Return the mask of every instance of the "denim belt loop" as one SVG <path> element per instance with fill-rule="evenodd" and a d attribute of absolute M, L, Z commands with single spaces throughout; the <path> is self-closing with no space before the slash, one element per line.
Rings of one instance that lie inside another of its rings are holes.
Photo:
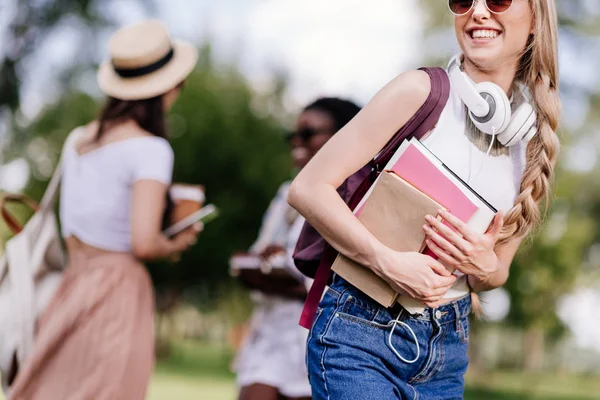
<path fill-rule="evenodd" d="M 460 320 L 461 316 L 460 308 L 458 302 L 452 302 L 452 304 L 455 314 L 455 328 L 456 332 L 459 332 L 462 328 Z"/>

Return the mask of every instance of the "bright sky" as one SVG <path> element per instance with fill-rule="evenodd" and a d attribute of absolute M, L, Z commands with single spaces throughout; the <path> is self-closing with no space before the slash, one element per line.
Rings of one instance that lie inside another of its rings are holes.
<path fill-rule="evenodd" d="M 365 103 L 382 86 L 402 70 L 417 65 L 422 23 L 417 0 L 303 0 L 206 0 L 191 2 L 184 0 L 160 0 L 160 13 L 174 35 L 198 41 L 204 35 L 210 35 L 218 54 L 230 60 L 234 58 L 258 87 L 269 85 L 274 68 L 289 73 L 291 101 L 303 103 L 320 94 L 346 95 Z"/>
<path fill-rule="evenodd" d="M 275 70 L 286 72 L 290 81 L 288 105 L 293 109 L 321 94 L 348 96 L 364 104 L 384 85 L 401 71 L 419 65 L 421 28 L 422 24 L 418 0 L 296 0 L 157 0 L 157 14 L 167 25 L 173 37 L 199 42 L 210 40 L 218 57 L 225 62 L 235 61 L 258 89 L 269 89 Z M 44 58 L 44 63 L 32 59 L 29 65 L 30 73 L 24 89 L 24 110 L 26 115 L 34 115 L 44 103 L 58 88 L 52 84 L 52 74 L 79 56 L 73 52 L 82 38 L 78 25 L 66 24 L 49 38 L 39 50 L 40 58 Z M 123 25 L 145 18 L 144 12 L 134 0 L 120 0 L 107 3 L 103 10 Z M 95 83 L 90 76 L 85 85 L 95 91 Z M 106 55 L 106 48 L 100 48 L 97 54 Z"/>

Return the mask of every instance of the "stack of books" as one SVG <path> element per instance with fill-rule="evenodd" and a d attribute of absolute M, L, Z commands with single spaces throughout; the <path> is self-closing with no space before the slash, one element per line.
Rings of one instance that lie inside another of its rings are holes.
<path fill-rule="evenodd" d="M 285 255 L 281 253 L 275 254 L 267 259 L 264 259 L 257 254 L 247 253 L 235 253 L 230 259 L 230 275 L 236 277 L 248 271 L 259 273 L 264 275 L 283 276 L 288 276 L 289 274 L 285 264 Z"/>
<path fill-rule="evenodd" d="M 424 245 L 425 237 L 422 227 L 426 222 L 424 218 L 428 215 L 436 216 L 439 209 L 446 209 L 477 232 L 484 233 L 498 211 L 484 199 L 431 152 L 418 140 L 414 138 L 403 143 L 353 212 L 367 229 L 385 245 L 397 251 L 406 252 L 422 252 L 436 258 Z M 340 254 L 332 266 L 332 270 L 384 307 L 390 307 L 398 302 L 412 314 L 423 313 L 425 305 L 407 296 L 400 295 L 384 280 L 369 269 Z"/>
<path fill-rule="evenodd" d="M 303 282 L 301 275 L 290 267 L 290 262 L 286 259 L 287 255 L 283 252 L 272 254 L 269 258 L 264 258 L 257 254 L 249 253 L 237 253 L 233 254 L 229 261 L 229 271 L 231 276 L 249 285 L 250 287 L 259 288 L 264 284 L 274 285 L 284 287 L 296 285 Z"/>

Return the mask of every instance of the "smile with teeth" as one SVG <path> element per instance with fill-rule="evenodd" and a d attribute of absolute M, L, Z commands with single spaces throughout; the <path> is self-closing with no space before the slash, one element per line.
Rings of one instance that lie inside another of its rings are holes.
<path fill-rule="evenodd" d="M 472 30 L 470 34 L 473 39 L 494 39 L 498 37 L 499 33 L 499 32 L 495 30 L 491 30 L 475 29 L 477 30 Z"/>

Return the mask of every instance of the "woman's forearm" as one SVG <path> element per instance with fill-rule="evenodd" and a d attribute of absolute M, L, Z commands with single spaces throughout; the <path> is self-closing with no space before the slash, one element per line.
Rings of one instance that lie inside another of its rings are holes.
<path fill-rule="evenodd" d="M 477 292 L 493 290 L 504 285 L 508 279 L 509 275 L 510 267 L 513 261 L 515 255 L 523 239 L 522 236 L 518 238 L 515 238 L 506 243 L 496 246 L 494 249 L 498 262 L 498 268 L 495 272 L 484 278 L 478 278 L 469 274 L 468 280 L 469 284 L 473 290 Z"/>
<path fill-rule="evenodd" d="M 175 241 L 169 239 L 162 234 L 157 234 L 153 239 L 144 241 L 137 245 L 134 244 L 133 249 L 134 256 L 139 259 L 148 261 L 151 260 L 164 259 L 169 257 L 178 251 L 177 246 Z"/>
<path fill-rule="evenodd" d="M 379 274 L 377 256 L 385 246 L 369 232 L 353 214 L 332 185 L 322 184 L 309 187 L 301 181 L 295 180 L 292 185 L 288 195 L 288 203 L 300 212 L 306 219 L 323 237 L 329 243 L 338 251 L 362 265 L 369 267 Z"/>
<path fill-rule="evenodd" d="M 503 266 L 497 271 L 484 279 L 480 279 L 474 276 L 470 275 L 468 277 L 468 282 L 473 291 L 477 292 L 488 291 L 495 289 L 504 285 L 508 278 L 509 271 L 509 267 Z"/>

